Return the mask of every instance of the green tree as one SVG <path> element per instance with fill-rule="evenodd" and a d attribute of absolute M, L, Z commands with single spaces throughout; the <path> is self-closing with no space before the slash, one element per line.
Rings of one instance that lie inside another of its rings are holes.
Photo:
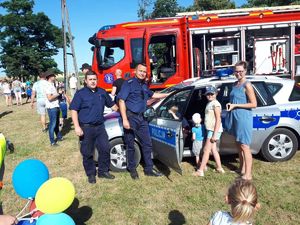
<path fill-rule="evenodd" d="M 250 7 L 257 7 L 274 6 L 280 6 L 289 5 L 300 4 L 300 1 L 298 0 L 248 0 L 248 4 L 245 6 Z"/>
<path fill-rule="evenodd" d="M 58 49 L 63 45 L 61 29 L 51 24 L 50 19 L 43 13 L 34 14 L 33 12 L 34 0 L 8 0 L 1 3 L 0 4 L 7 12 L 5 15 L 0 15 L 0 62 L 8 77 L 17 76 L 21 78 L 27 79 L 32 75 L 36 78 L 39 73 L 48 69 L 51 68 L 58 70 L 56 62 L 51 58 L 58 53 Z"/>
<path fill-rule="evenodd" d="M 151 14 L 147 13 L 147 8 L 152 4 L 152 0 L 138 0 L 138 7 L 139 5 L 138 12 L 138 16 L 141 21 L 146 20 L 144 19 L 149 19 L 150 15 Z"/>
<path fill-rule="evenodd" d="M 156 0 L 156 1 L 154 4 L 153 11 L 151 14 L 151 18 L 155 18 L 170 17 L 176 16 L 176 13 L 182 10 L 182 7 L 179 7 L 177 0 Z"/>
<path fill-rule="evenodd" d="M 229 0 L 194 0 L 194 2 L 193 6 L 188 8 L 189 11 L 197 11 L 195 10 L 202 11 L 214 10 L 227 9 L 231 9 L 235 8 L 235 3 Z"/>

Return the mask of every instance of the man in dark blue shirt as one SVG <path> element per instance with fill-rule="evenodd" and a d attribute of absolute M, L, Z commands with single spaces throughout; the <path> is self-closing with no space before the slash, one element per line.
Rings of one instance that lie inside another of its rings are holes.
<path fill-rule="evenodd" d="M 138 138 L 141 144 L 145 163 L 144 172 L 146 176 L 152 176 L 157 177 L 163 175 L 158 172 L 153 170 L 153 164 L 151 156 L 152 150 L 152 144 L 150 135 L 149 131 L 148 122 L 144 119 L 143 114 L 145 112 L 147 105 L 147 100 L 150 98 L 164 98 L 170 94 L 155 93 L 150 90 L 145 82 L 146 77 L 147 73 L 147 67 L 143 64 L 139 64 L 136 68 L 136 72 L 135 77 L 131 79 L 124 82 L 122 86 L 121 90 L 118 95 L 120 111 L 122 118 L 123 122 L 124 134 L 124 139 L 126 144 L 127 154 L 127 162 L 128 160 L 127 168 L 133 180 L 139 178 L 136 168 L 137 166 L 134 157 L 135 150 L 134 145 L 135 135 Z"/>
<path fill-rule="evenodd" d="M 105 106 L 109 107 L 116 111 L 118 108 L 106 91 L 101 88 L 97 88 L 97 75 L 90 71 L 85 74 L 85 80 L 86 86 L 78 91 L 76 93 L 70 105 L 71 114 L 75 129 L 76 135 L 80 137 L 80 144 L 81 142 L 80 150 L 83 157 L 83 164 L 89 183 L 96 183 L 95 174 L 96 176 L 96 168 L 93 159 L 94 145 L 98 149 L 98 178 L 114 179 L 113 175 L 109 173 L 110 159 L 110 147 L 107 134 L 105 130 L 103 112 Z"/>

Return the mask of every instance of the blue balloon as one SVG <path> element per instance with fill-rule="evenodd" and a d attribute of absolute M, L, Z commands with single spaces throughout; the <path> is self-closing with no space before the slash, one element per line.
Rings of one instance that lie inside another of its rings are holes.
<path fill-rule="evenodd" d="M 56 214 L 45 214 L 38 218 L 37 221 L 36 225 L 75 225 L 75 223 L 73 219 L 68 215 L 64 213 L 60 213 Z"/>
<path fill-rule="evenodd" d="M 12 177 L 12 181 L 14 189 L 19 196 L 26 199 L 35 197 L 37 191 L 42 184 L 49 179 L 49 172 L 47 167 L 42 161 L 35 159 L 27 159 L 18 164 L 13 173 Z"/>

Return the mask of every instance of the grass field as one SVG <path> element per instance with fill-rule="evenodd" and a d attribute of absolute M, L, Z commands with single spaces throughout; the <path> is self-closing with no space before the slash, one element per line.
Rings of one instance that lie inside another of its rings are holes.
<path fill-rule="evenodd" d="M 70 179 L 76 188 L 76 197 L 72 205 L 66 212 L 75 220 L 77 225 L 123 224 L 173 224 L 207 224 L 212 213 L 218 210 L 229 210 L 228 206 L 223 201 L 227 188 L 237 175 L 228 170 L 237 166 L 235 156 L 223 157 L 226 173 L 223 175 L 213 172 L 213 162 L 204 178 L 191 176 L 194 170 L 192 159 L 183 161 L 182 166 L 184 171 L 182 176 L 171 170 L 164 168 L 161 164 L 157 164 L 167 176 L 160 178 L 145 177 L 142 172 L 142 166 L 138 167 L 141 180 L 133 181 L 128 173 L 114 173 L 117 179 L 110 181 L 97 179 L 97 185 L 88 184 L 82 165 L 78 146 L 78 142 L 69 118 L 67 126 L 63 132 L 65 139 L 58 148 L 51 148 L 49 144 L 48 133 L 42 133 L 38 115 L 30 107 L 30 103 L 20 106 L 6 107 L 1 97 L 0 104 L 0 130 L 15 145 L 15 152 L 7 155 L 5 160 L 6 168 L 1 198 L 4 212 L 15 215 L 22 209 L 27 201 L 17 195 L 13 189 L 11 179 L 14 168 L 24 159 L 35 158 L 42 160 L 48 167 L 51 177 L 64 177 Z M 259 199 L 262 206 L 255 218 L 255 224 L 267 225 L 300 224 L 300 152 L 298 152 L 292 160 L 280 163 L 269 163 L 264 161 L 259 157 L 254 158 L 254 181 L 258 189 Z"/>

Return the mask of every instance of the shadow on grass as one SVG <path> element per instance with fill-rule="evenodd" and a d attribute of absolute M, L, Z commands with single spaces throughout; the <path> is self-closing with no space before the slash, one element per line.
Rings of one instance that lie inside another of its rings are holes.
<path fill-rule="evenodd" d="M 221 158 L 222 165 L 229 170 L 234 171 L 238 169 L 239 162 L 237 154 L 233 154 L 229 155 L 222 155 L 220 156 Z M 185 159 L 184 157 L 182 161 L 191 164 L 194 168 L 195 170 L 196 166 L 195 161 L 195 157 L 186 157 Z M 212 169 L 215 169 L 215 164 L 213 156 L 211 155 L 208 162 L 207 166 Z"/>
<path fill-rule="evenodd" d="M 83 206 L 79 207 L 79 201 L 76 197 L 71 205 L 65 212 L 67 214 L 73 219 L 76 225 L 86 225 L 86 223 L 85 222 L 89 220 L 92 217 L 93 211 L 89 206 Z"/>
<path fill-rule="evenodd" d="M 65 118 L 64 125 L 61 132 L 63 136 L 64 136 L 70 132 L 72 125 L 72 120 L 70 117 L 66 119 Z"/>
<path fill-rule="evenodd" d="M 184 216 L 180 211 L 176 210 L 173 210 L 169 212 L 168 218 L 170 221 L 169 225 L 181 225 L 186 224 L 186 220 Z"/>
<path fill-rule="evenodd" d="M 165 165 L 158 160 L 154 159 L 153 162 L 155 166 L 163 175 L 167 177 L 168 180 L 172 181 L 169 177 L 171 173 L 171 172 L 170 168 Z"/>
<path fill-rule="evenodd" d="M 2 118 L 2 117 L 7 115 L 13 112 L 12 110 L 8 111 L 5 111 L 1 113 L 0 114 L 0 118 Z"/>

